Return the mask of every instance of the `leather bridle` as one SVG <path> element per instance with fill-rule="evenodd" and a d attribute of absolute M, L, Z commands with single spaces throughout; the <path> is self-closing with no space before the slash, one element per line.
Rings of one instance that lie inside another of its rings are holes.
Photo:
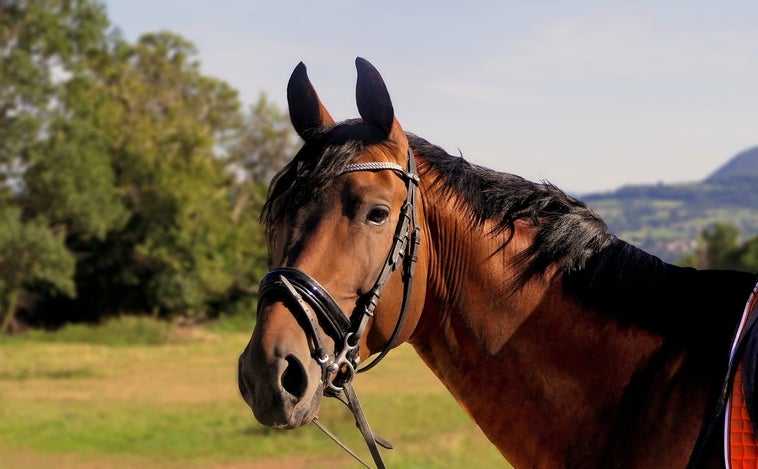
<path fill-rule="evenodd" d="M 266 295 L 278 293 L 294 301 L 296 314 L 310 343 L 312 358 L 320 365 L 322 373 L 321 382 L 326 396 L 336 398 L 345 404 L 352 412 L 378 468 L 385 467 L 378 450 L 377 443 L 389 449 L 393 447 L 374 434 L 368 425 L 352 385 L 352 380 L 356 373 L 367 371 L 381 361 L 394 346 L 403 327 L 411 300 L 412 284 L 420 241 L 420 229 L 417 218 L 417 192 L 419 181 L 415 160 L 409 146 L 407 168 L 391 162 L 373 162 L 348 164 L 339 175 L 355 172 L 390 170 L 400 175 L 406 183 L 407 195 L 401 211 L 387 258 L 371 290 L 359 299 L 351 316 L 346 315 L 326 289 L 307 273 L 292 267 L 275 268 L 265 275 L 261 282 L 259 292 L 259 309 Z M 360 368 L 359 342 L 374 311 L 388 279 L 402 265 L 404 287 L 402 305 L 393 333 L 380 353 L 374 360 Z M 314 418 L 313 422 L 345 450 L 365 466 L 370 467 L 343 444 Z M 335 351 L 332 356 L 328 353 L 320 331 L 319 324 L 323 325 L 325 332 L 335 341 Z"/>

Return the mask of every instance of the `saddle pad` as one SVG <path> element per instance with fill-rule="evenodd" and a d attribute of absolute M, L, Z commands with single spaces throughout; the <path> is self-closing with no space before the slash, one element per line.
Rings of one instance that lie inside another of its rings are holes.
<path fill-rule="evenodd" d="M 742 364 L 740 364 L 735 375 L 731 395 L 729 401 L 727 442 L 726 449 L 732 469 L 758 468 L 758 441 L 755 436 L 748 412 L 743 389 L 743 373 Z"/>
<path fill-rule="evenodd" d="M 744 357 L 739 357 L 740 361 L 734 376 L 727 408 L 725 435 L 725 451 L 727 467 L 733 469 L 758 469 L 758 443 L 745 396 L 745 380 Z M 748 300 L 742 322 L 743 327 L 750 314 L 758 314 L 758 284 Z M 754 385 L 755 367 L 755 360 L 750 359 L 748 365 L 750 367 L 748 377 L 751 385 Z M 750 389 L 751 397 L 754 393 Z"/>

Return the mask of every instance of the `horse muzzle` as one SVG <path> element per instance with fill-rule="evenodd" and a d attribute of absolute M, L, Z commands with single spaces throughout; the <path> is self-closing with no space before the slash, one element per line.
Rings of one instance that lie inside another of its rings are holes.
<path fill-rule="evenodd" d="M 309 423 L 317 416 L 323 397 L 323 384 L 321 380 L 321 369 L 308 353 L 307 343 L 304 338 L 302 347 L 284 348 L 280 347 L 264 348 L 260 340 L 255 340 L 261 326 L 259 322 L 251 341 L 239 357 L 238 366 L 238 385 L 243 399 L 250 407 L 256 419 L 263 425 L 278 428 L 294 429 Z"/>

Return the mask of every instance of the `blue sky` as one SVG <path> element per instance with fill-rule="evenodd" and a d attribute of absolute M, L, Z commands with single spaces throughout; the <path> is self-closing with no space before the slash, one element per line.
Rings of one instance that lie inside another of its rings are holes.
<path fill-rule="evenodd" d="M 282 108 L 286 108 L 286 84 L 293 67 L 302 60 L 322 100 L 337 120 L 358 116 L 354 101 L 356 55 L 371 61 L 382 74 L 392 96 L 396 114 L 404 128 L 478 164 L 537 180 L 547 180 L 576 194 L 611 189 L 630 183 L 670 183 L 700 180 L 739 151 L 758 144 L 758 4 L 755 0 L 610 2 L 606 1 L 394 1 L 329 0 L 325 1 L 259 0 L 106 0 L 109 18 L 132 41 L 143 33 L 166 29 L 179 33 L 196 44 L 204 73 L 224 79 L 239 91 L 243 101 L 252 104 L 263 91 Z"/>

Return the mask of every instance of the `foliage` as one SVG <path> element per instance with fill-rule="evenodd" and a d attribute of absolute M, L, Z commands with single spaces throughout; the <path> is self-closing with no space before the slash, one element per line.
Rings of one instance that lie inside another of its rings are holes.
<path fill-rule="evenodd" d="M 22 334 L 5 337 L 0 336 L 0 342 L 15 343 L 33 342 L 46 343 L 66 343 L 91 344 L 113 346 L 133 346 L 164 345 L 173 341 L 172 325 L 167 322 L 149 317 L 131 316 L 108 319 L 97 325 L 80 324 L 67 324 L 57 330 L 51 331 L 36 329 L 26 331 Z"/>
<path fill-rule="evenodd" d="M 12 208 L 0 208 L 0 332 L 6 330 L 14 319 L 21 294 L 32 288 L 49 290 L 73 297 L 76 293 L 72 278 L 74 267 L 74 258 L 65 247 L 62 235 L 51 232 L 43 218 L 25 222 L 21 220 L 19 210 Z"/>
<path fill-rule="evenodd" d="M 739 230 L 735 227 L 719 223 L 715 224 L 701 233 L 700 243 L 695 253 L 685 256 L 679 264 L 705 269 L 728 269 L 752 272 L 758 272 L 758 236 L 754 236 L 739 244 Z"/>
<path fill-rule="evenodd" d="M 249 313 L 256 310 L 254 302 L 242 305 L 246 308 L 242 310 L 222 314 L 208 324 L 203 327 L 211 333 L 224 334 L 237 333 L 251 335 L 253 329 L 255 325 L 255 316 Z"/>
<path fill-rule="evenodd" d="M 117 43 L 113 60 L 103 72 L 109 79 L 96 83 L 108 98 L 92 117 L 107 115 L 111 129 L 107 129 L 109 165 L 115 175 L 115 186 L 128 213 L 127 223 L 110 233 L 96 248 L 105 251 L 108 263 L 117 258 L 116 273 L 98 286 L 124 293 L 118 304 L 101 304 L 92 309 L 156 310 L 167 314 L 178 312 L 196 313 L 203 310 L 207 302 L 223 296 L 234 284 L 233 273 L 225 255 L 236 226 L 229 220 L 228 179 L 222 161 L 214 155 L 215 137 L 235 128 L 238 104 L 235 92 L 224 83 L 201 75 L 198 64 L 189 59 L 195 52 L 191 45 L 181 38 L 168 33 L 144 36 L 136 45 Z M 102 258 L 91 258 L 82 265 L 80 282 L 92 285 L 96 279 L 87 276 L 101 277 Z M 86 102 L 89 96 L 77 94 L 76 103 Z M 89 107 L 80 112 L 88 119 Z M 83 238 L 81 248 L 88 249 Z"/>
<path fill-rule="evenodd" d="M 59 82 L 56 78 L 77 71 L 93 50 L 102 47 L 103 29 L 108 25 L 103 6 L 87 0 L 61 0 L 35 1 L 10 0 L 0 2 L 0 186 L 4 186 L 18 177 L 28 162 L 30 147 L 34 146 L 40 132 L 45 130 L 47 113 L 57 94 Z"/>
<path fill-rule="evenodd" d="M 53 288 L 26 280 L 19 284 L 36 299 L 21 310 L 25 320 L 52 326 L 70 320 L 95 320 L 124 313 L 146 313 L 166 317 L 178 314 L 205 316 L 238 309 L 235 304 L 248 304 L 268 260 L 257 218 L 265 193 L 265 183 L 292 149 L 293 141 L 286 118 L 263 94 L 247 115 L 242 114 L 236 91 L 225 82 L 202 74 L 194 46 L 181 36 L 167 32 L 144 35 L 133 45 L 111 30 L 103 5 L 96 0 L 32 0 L 0 2 L 0 208 L 15 209 L 17 224 L 32 224 L 39 233 L 48 230 L 66 255 L 76 261 L 75 268 L 60 271 Z M 10 287 L 3 283 L 0 293 L 5 298 L 11 293 Z M 51 249 L 39 255 L 53 255 Z"/>
<path fill-rule="evenodd" d="M 228 146 L 227 163 L 232 173 L 231 218 L 237 223 L 257 221 L 266 196 L 266 189 L 272 177 L 287 163 L 294 153 L 297 141 L 287 115 L 276 107 L 268 98 L 265 93 L 261 93 L 257 102 L 251 106 L 240 127 L 231 137 Z M 247 262 L 253 279 L 260 279 L 268 269 L 268 253 L 264 248 L 253 251 L 245 252 L 244 258 L 240 258 L 239 262 Z M 245 239 L 239 241 L 261 247 L 266 246 L 262 232 L 257 225 L 245 231 Z"/>
<path fill-rule="evenodd" d="M 274 174 L 280 170 L 292 156 L 296 142 L 295 134 L 285 114 L 270 101 L 265 93 L 261 93 L 258 102 L 251 106 L 246 120 L 230 149 L 230 159 L 234 162 L 241 172 L 241 179 L 247 179 L 259 185 L 267 186 Z"/>

